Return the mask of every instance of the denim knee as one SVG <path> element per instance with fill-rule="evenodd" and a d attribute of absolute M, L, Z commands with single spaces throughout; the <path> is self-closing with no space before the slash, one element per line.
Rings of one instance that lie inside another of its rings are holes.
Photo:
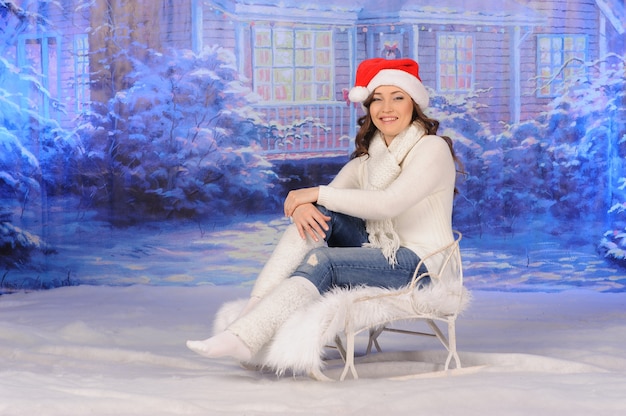
<path fill-rule="evenodd" d="M 368 241 L 368 237 L 364 220 L 359 218 L 329 210 L 325 207 L 321 205 L 315 205 L 321 213 L 331 218 L 328 224 L 329 227 L 325 234 L 325 240 L 329 247 L 359 247 Z"/>
<path fill-rule="evenodd" d="M 330 289 L 332 285 L 332 265 L 329 257 L 326 251 L 328 247 L 319 247 L 310 251 L 306 256 L 304 260 L 293 273 L 294 276 L 298 276 L 305 277 L 315 285 L 321 293 L 322 293 Z"/>

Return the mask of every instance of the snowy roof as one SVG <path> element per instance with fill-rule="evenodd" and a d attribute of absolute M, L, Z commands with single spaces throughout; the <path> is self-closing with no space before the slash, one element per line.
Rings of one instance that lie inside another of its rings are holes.
<path fill-rule="evenodd" d="M 497 8 L 494 3 L 482 0 L 387 0 L 384 8 L 380 7 L 380 0 L 364 0 L 363 10 L 359 16 L 360 20 L 368 22 L 388 22 L 392 21 L 408 23 L 470 23 L 495 24 L 508 26 L 515 25 L 537 25 L 546 23 L 546 17 L 535 10 L 520 4 L 512 0 L 500 0 Z"/>
<path fill-rule="evenodd" d="M 624 34 L 626 31 L 626 9 L 623 2 L 621 4 L 616 0 L 596 0 L 596 4 L 612 25 L 619 34 Z"/>
<path fill-rule="evenodd" d="M 501 0 L 497 8 L 493 8 L 493 3 L 480 0 L 387 0 L 382 4 L 380 0 L 349 0 L 319 1 L 285 0 L 216 0 L 211 2 L 226 11 L 244 19 L 261 19 L 291 21 L 300 19 L 312 22 L 338 23 L 351 24 L 361 21 L 370 23 L 387 22 L 422 23 L 474 23 L 508 25 L 535 25 L 545 23 L 545 17 L 536 11 L 511 0 Z"/>
<path fill-rule="evenodd" d="M 345 24 L 354 25 L 362 8 L 359 1 L 353 0 L 338 0 L 333 2 L 292 0 L 216 0 L 211 2 L 226 12 L 234 15 L 243 20 L 262 20 L 285 21 L 291 22 L 300 20 L 313 23 L 317 22 L 322 23 Z"/>

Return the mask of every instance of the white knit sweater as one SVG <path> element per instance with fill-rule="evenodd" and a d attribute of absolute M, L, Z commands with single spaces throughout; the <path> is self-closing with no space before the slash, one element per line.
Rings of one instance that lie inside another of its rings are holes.
<path fill-rule="evenodd" d="M 363 156 L 352 160 L 345 165 L 329 185 L 319 187 L 318 203 L 331 210 L 364 219 L 379 219 L 392 218 L 402 246 L 409 248 L 422 258 L 428 254 L 453 241 L 452 226 L 452 212 L 456 172 L 455 165 L 447 144 L 443 139 L 437 136 L 423 136 L 403 161 L 401 174 L 387 188 L 380 190 L 368 190 L 368 156 Z M 425 263 L 429 270 L 434 271 L 438 270 L 435 258 Z"/>

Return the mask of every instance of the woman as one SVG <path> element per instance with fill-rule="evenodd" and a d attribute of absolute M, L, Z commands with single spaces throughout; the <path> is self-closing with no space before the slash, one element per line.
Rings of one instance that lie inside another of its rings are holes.
<path fill-rule="evenodd" d="M 399 288 L 409 283 L 421 258 L 453 241 L 451 221 L 456 174 L 456 159 L 450 138 L 436 136 L 439 123 L 426 117 L 422 110 L 428 107 L 429 97 L 419 77 L 418 64 L 411 59 L 389 60 L 378 58 L 362 61 L 357 70 L 355 87 L 349 91 L 350 101 L 361 103 L 366 114 L 359 119 L 360 128 L 355 140 L 356 148 L 350 160 L 329 185 L 290 191 L 284 203 L 284 212 L 292 221 L 256 281 L 249 301 L 237 319 L 224 331 L 203 341 L 187 341 L 187 347 L 208 358 L 229 356 L 246 363 L 270 341 L 280 326 L 298 309 L 318 299 L 320 295 L 337 286 L 344 287 L 367 285 L 389 288 Z M 425 269 L 437 270 L 436 257 L 427 261 Z"/>

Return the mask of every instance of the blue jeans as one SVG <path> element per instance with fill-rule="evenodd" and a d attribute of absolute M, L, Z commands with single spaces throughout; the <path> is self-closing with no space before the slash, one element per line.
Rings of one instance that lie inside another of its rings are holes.
<path fill-rule="evenodd" d="M 361 285 L 373 286 L 385 288 L 399 288 L 409 283 L 420 260 L 418 256 L 408 248 L 400 247 L 396 254 L 397 262 L 394 266 L 390 265 L 380 249 L 362 247 L 368 240 L 365 223 L 362 219 L 331 211 L 322 206 L 316 206 L 320 211 L 331 218 L 325 237 L 328 246 L 316 248 L 310 251 L 293 275 L 307 278 L 323 293 L 335 287 L 344 287 L 349 288 Z M 420 285 L 427 285 L 431 280 L 427 277 L 420 281 Z M 427 272 L 426 267 L 422 264 L 419 274 Z"/>

